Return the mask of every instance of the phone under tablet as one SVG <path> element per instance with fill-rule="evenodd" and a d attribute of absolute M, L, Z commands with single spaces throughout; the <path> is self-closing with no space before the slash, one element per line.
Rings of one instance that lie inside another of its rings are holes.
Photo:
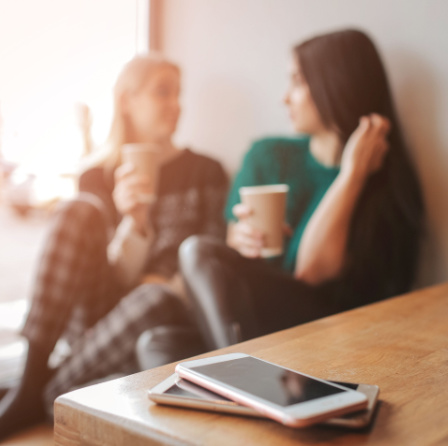
<path fill-rule="evenodd" d="M 194 384 L 189 381 L 179 378 L 177 374 L 174 374 L 169 377 L 148 391 L 148 395 L 151 400 L 159 404 L 192 409 L 211 411 L 229 414 L 240 415 L 252 417 L 264 417 L 262 415 L 251 408 L 243 406 L 217 394 Z M 324 421 L 323 424 L 328 425 L 356 429 L 360 429 L 368 426 L 372 419 L 375 409 L 379 393 L 379 387 L 374 385 L 337 382 L 337 384 L 359 391 L 366 395 L 368 402 L 367 409 Z"/>

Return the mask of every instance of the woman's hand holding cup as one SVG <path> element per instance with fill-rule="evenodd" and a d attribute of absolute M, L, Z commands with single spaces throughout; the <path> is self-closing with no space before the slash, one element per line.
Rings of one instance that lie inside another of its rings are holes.
<path fill-rule="evenodd" d="M 260 257 L 271 257 L 281 255 L 283 251 L 283 236 L 289 232 L 285 224 L 286 199 L 289 188 L 286 184 L 275 184 L 240 188 L 241 204 L 234 205 L 233 212 L 239 221 L 229 226 L 229 233 L 227 243 L 245 257 L 255 258 Z"/>
<path fill-rule="evenodd" d="M 256 258 L 261 257 L 261 251 L 263 247 L 263 233 L 259 230 L 255 228 L 248 222 L 248 218 L 252 215 L 252 210 L 248 205 L 240 203 L 235 205 L 232 210 L 234 215 L 239 221 L 230 224 L 227 239 L 227 244 L 239 252 L 242 256 L 250 258 Z"/>
<path fill-rule="evenodd" d="M 152 183 L 149 178 L 143 175 L 138 175 L 135 166 L 130 163 L 126 163 L 119 166 L 115 172 L 115 187 L 113 193 L 113 197 L 117 210 L 123 215 L 128 215 L 132 217 L 134 221 L 134 226 L 137 231 L 143 235 L 147 235 L 148 223 L 148 214 L 150 201 L 146 198 L 155 196 L 152 187 Z"/>

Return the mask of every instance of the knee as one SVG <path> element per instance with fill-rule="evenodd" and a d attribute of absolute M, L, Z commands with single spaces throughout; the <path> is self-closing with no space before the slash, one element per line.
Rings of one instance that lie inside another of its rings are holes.
<path fill-rule="evenodd" d="M 121 300 L 120 304 L 123 308 L 123 311 L 137 315 L 149 314 L 156 315 L 162 315 L 166 316 L 170 314 L 173 315 L 184 314 L 184 309 L 181 300 L 173 293 L 169 287 L 158 284 L 142 284 L 129 293 L 126 297 Z"/>
<path fill-rule="evenodd" d="M 88 230 L 93 228 L 91 227 L 101 227 L 106 226 L 106 217 L 104 209 L 104 205 L 98 197 L 92 194 L 84 193 L 71 200 L 60 203 L 56 215 L 56 219 L 64 225 L 67 221 L 71 226 L 75 225 Z"/>
<path fill-rule="evenodd" d="M 144 331 L 140 336 L 137 342 L 136 349 L 136 354 L 139 365 L 142 370 L 150 369 L 200 354 L 205 352 L 206 348 L 198 331 L 195 327 L 186 325 L 162 325 L 152 329 Z"/>
<path fill-rule="evenodd" d="M 197 270 L 205 262 L 219 255 L 220 251 L 225 247 L 224 243 L 219 240 L 212 237 L 195 235 L 188 238 L 180 245 L 179 252 L 179 264 L 182 272 L 187 272 Z"/>

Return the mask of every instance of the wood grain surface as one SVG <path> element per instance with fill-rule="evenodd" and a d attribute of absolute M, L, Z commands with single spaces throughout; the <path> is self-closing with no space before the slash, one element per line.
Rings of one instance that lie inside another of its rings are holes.
<path fill-rule="evenodd" d="M 204 356 L 232 352 L 242 352 L 325 379 L 375 384 L 380 386 L 380 402 L 375 419 L 370 429 L 358 432 L 336 428 L 317 426 L 304 429 L 291 429 L 272 421 L 158 406 L 148 400 L 146 391 L 174 372 L 174 364 L 75 391 L 60 397 L 55 404 L 55 426 L 54 439 L 56 445 L 131 445 L 136 446 L 154 444 L 256 445 L 448 445 L 448 284 L 443 284 L 336 315 L 210 353 Z"/>

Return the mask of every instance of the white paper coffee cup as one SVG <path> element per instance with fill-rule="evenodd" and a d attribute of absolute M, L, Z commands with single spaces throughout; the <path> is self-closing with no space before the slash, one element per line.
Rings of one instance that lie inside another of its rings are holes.
<path fill-rule="evenodd" d="M 289 190 L 289 186 L 285 184 L 277 184 L 273 185 L 268 185 L 248 187 L 243 187 L 239 190 L 242 203 L 247 205 L 252 209 L 252 213 L 247 220 L 253 227 L 261 231 L 264 235 L 264 246 L 261 252 L 261 257 L 269 257 L 278 256 L 283 253 L 283 243 L 284 235 L 283 228 L 285 220 L 286 204 L 287 194 Z"/>

